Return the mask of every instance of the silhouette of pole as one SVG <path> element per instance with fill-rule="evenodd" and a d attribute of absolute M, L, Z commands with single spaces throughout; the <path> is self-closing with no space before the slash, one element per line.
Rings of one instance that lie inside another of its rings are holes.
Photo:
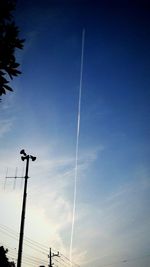
<path fill-rule="evenodd" d="M 21 219 L 20 232 L 19 241 L 18 254 L 17 267 L 21 267 L 23 244 L 24 229 L 25 217 L 26 206 L 27 192 L 27 183 L 29 176 L 28 178 L 29 163 L 29 159 L 32 159 L 30 160 L 35 161 L 36 159 L 36 157 L 29 155 L 26 154 L 24 150 L 21 150 L 20 153 L 21 154 L 25 155 L 20 158 L 24 161 L 25 159 L 26 161 L 26 167 L 25 174 L 24 191 L 23 195 L 22 210 Z"/>
<path fill-rule="evenodd" d="M 52 260 L 51 249 L 50 247 L 49 258 L 49 267 L 52 267 Z"/>
<path fill-rule="evenodd" d="M 51 267 L 55 264 L 53 263 L 52 262 L 52 257 L 60 257 L 59 254 L 59 253 L 58 251 L 55 255 L 55 253 L 51 253 L 51 249 L 50 247 L 50 251 L 48 256 L 50 260 L 49 261 L 49 267 Z"/>

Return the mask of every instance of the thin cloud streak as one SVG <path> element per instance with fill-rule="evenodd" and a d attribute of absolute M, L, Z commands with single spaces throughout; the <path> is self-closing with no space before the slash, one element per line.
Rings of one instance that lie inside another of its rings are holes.
<path fill-rule="evenodd" d="M 72 256 L 73 240 L 74 232 L 75 216 L 76 206 L 77 188 L 77 184 L 78 166 L 78 160 L 79 154 L 78 156 L 79 150 L 79 144 L 80 126 L 81 108 L 82 92 L 82 88 L 83 72 L 83 68 L 84 50 L 85 35 L 85 31 L 83 28 L 82 37 L 82 42 L 81 59 L 80 76 L 79 93 L 78 110 L 77 130 L 76 143 L 76 150 L 75 163 L 75 167 L 74 184 L 74 188 L 73 205 L 72 222 L 71 232 L 70 249 L 70 258 L 71 264 L 70 264 L 72 267 Z"/>
<path fill-rule="evenodd" d="M 11 131 L 13 124 L 13 119 L 3 119 L 5 120 L 1 120 L 0 123 L 0 138 L 1 138 L 7 133 Z"/>

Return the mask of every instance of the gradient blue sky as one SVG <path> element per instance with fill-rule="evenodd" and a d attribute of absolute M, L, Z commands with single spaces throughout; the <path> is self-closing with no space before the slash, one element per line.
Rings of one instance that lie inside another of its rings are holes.
<path fill-rule="evenodd" d="M 85 28 L 85 39 L 83 81 L 81 109 L 81 122 L 79 144 L 79 167 L 77 183 L 77 192 L 76 215 L 73 248 L 73 258 L 79 265 L 87 267 L 91 266 L 102 267 L 113 263 L 117 267 L 125 266 L 130 267 L 148 267 L 150 263 L 150 257 L 144 257 L 150 253 L 150 237 L 149 233 L 150 223 L 149 207 L 150 203 L 149 157 L 150 113 L 150 9 L 139 5 L 133 6 L 126 4 L 115 4 L 85 1 L 27 1 L 19 0 L 15 14 L 17 23 L 20 27 L 22 37 L 26 38 L 24 50 L 18 52 L 18 59 L 21 64 L 22 75 L 13 81 L 14 93 L 5 96 L 0 106 L 1 111 L 0 120 L 0 140 L 1 178 L 5 176 L 6 167 L 9 167 L 9 175 L 14 174 L 16 165 L 22 172 L 22 164 L 19 153 L 20 149 L 25 148 L 28 152 L 37 156 L 37 161 L 31 164 L 27 210 L 25 234 L 36 241 L 43 243 L 48 247 L 53 246 L 68 256 L 69 251 L 72 215 L 76 136 L 81 49 L 82 28 Z M 5 192 L 1 181 L 1 194 L 0 209 L 3 215 L 0 223 L 18 231 L 20 220 L 20 215 L 22 192 L 17 182 L 16 190 L 12 191 L 13 184 L 9 180 Z M 5 243 L 12 247 L 17 246 L 14 240 L 5 239 Z M 125 264 L 121 261 L 125 259 L 129 259 Z"/>

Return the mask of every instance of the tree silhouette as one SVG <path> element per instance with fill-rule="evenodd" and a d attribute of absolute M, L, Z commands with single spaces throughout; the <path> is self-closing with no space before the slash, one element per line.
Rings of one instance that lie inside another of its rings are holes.
<path fill-rule="evenodd" d="M 15 267 L 15 266 L 14 262 L 9 262 L 9 261 L 6 255 L 8 253 L 8 249 L 4 249 L 4 247 L 2 246 L 0 246 L 0 267 Z"/>
<path fill-rule="evenodd" d="M 23 47 L 24 40 L 18 37 L 19 33 L 19 29 L 15 24 L 13 17 L 12 12 L 15 8 L 16 4 L 16 0 L 0 0 L 0 96 L 4 93 L 5 95 L 7 90 L 12 91 L 14 90 L 7 84 L 10 82 L 10 78 L 12 80 L 14 76 L 17 76 L 22 73 L 18 70 L 18 68 L 20 64 L 16 62 L 16 60 L 15 53 L 16 49 L 22 49 Z"/>

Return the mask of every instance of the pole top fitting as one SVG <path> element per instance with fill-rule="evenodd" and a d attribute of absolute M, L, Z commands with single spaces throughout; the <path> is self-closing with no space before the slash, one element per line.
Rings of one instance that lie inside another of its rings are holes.
<path fill-rule="evenodd" d="M 31 155 L 27 155 L 24 149 L 23 148 L 20 152 L 21 156 L 22 154 L 23 156 L 22 155 L 21 158 L 24 162 L 25 159 L 30 158 L 31 158 L 32 161 L 35 161 L 36 159 L 36 157 Z"/>

